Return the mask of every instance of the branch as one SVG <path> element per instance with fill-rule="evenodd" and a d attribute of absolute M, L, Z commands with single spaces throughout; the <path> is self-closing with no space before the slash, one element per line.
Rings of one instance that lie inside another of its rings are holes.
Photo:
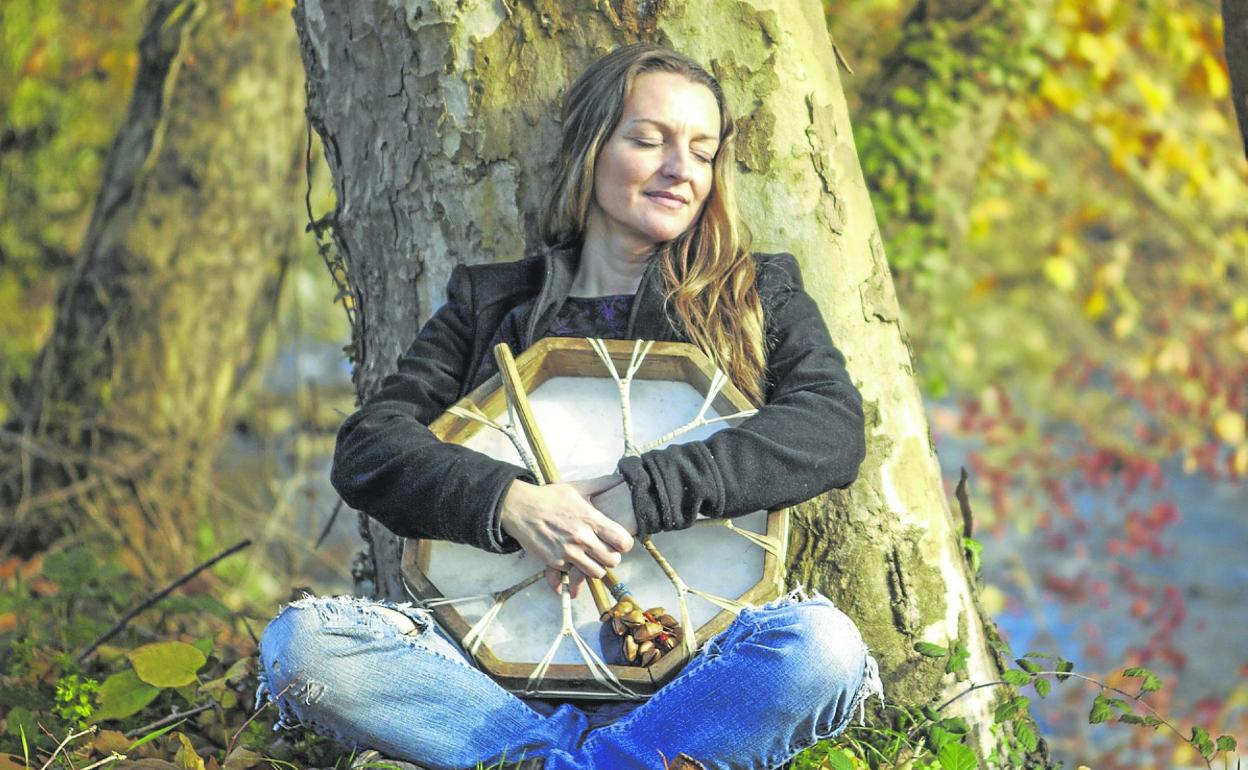
<path fill-rule="evenodd" d="M 146 732 L 160 728 L 177 721 L 186 719 L 213 708 L 217 705 L 215 702 L 208 702 L 182 712 L 176 712 L 161 719 L 126 732 L 125 738 L 134 738 Z"/>
<path fill-rule="evenodd" d="M 139 605 L 127 613 L 111 628 L 97 639 L 81 653 L 77 656 L 77 660 L 81 662 L 102 644 L 113 637 L 125 627 L 129 621 L 167 596 L 174 590 L 189 581 L 201 572 L 229 556 L 251 545 L 252 541 L 248 539 L 240 542 L 200 565 L 176 580 L 161 591 L 151 596 Z"/>

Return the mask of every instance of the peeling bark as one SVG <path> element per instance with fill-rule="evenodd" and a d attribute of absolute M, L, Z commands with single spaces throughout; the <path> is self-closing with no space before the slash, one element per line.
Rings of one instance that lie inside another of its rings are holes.
<path fill-rule="evenodd" d="M 858 482 L 798 508 L 791 578 L 825 592 L 856 620 L 879 659 L 890 699 L 919 704 L 954 686 L 939 664 L 914 653 L 914 642 L 962 640 L 971 651 L 970 677 L 978 682 L 997 679 L 1000 666 L 988 648 L 955 521 L 944 494 L 885 256 L 856 152 L 833 51 L 818 2 L 717 0 L 643 4 L 626 24 L 621 3 L 517 1 L 507 3 L 375 0 L 346 4 L 301 0 L 295 11 L 309 82 L 311 120 L 323 137 L 338 199 L 334 239 L 346 259 L 361 316 L 356 385 L 362 398 L 372 392 L 435 305 L 452 265 L 514 259 L 539 248 L 535 221 L 555 155 L 559 97 L 572 78 L 599 55 L 638 36 L 670 45 L 704 63 L 720 78 L 741 122 L 739 197 L 744 223 L 757 250 L 789 250 L 798 256 L 811 294 L 816 298 L 868 406 L 869 455 Z M 400 595 L 395 538 L 366 520 L 374 550 L 368 558 L 379 595 Z M 962 713 L 988 731 L 992 691 L 958 701 Z"/>

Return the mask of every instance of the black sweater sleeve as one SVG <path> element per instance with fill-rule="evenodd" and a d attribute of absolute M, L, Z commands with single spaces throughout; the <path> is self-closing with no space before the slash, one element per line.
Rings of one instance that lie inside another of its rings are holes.
<path fill-rule="evenodd" d="M 772 386 L 765 405 L 753 416 L 702 441 L 675 445 L 620 460 L 619 469 L 631 487 L 640 535 L 690 527 L 699 513 L 709 517 L 727 517 L 799 503 L 833 488 L 849 486 L 865 456 L 865 430 L 861 396 L 850 380 L 842 354 L 835 348 L 816 305 L 803 289 L 795 258 L 788 254 L 774 256 L 760 266 L 760 292 L 764 292 L 764 307 L 774 298 L 766 319 L 771 340 L 767 360 L 768 379 Z M 786 285 L 781 293 L 773 290 L 777 274 Z"/>
<path fill-rule="evenodd" d="M 520 545 L 501 530 L 497 511 L 510 484 L 517 478 L 534 480 L 527 470 L 458 445 L 442 442 L 426 427 L 456 399 L 471 362 L 474 321 L 470 272 L 461 265 L 451 274 L 447 303 L 436 312 L 398 362 L 397 372 L 385 378 L 378 392 L 344 422 L 338 433 L 331 475 L 332 483 L 347 504 L 372 516 L 397 535 L 467 543 L 498 554 L 517 550 Z"/>

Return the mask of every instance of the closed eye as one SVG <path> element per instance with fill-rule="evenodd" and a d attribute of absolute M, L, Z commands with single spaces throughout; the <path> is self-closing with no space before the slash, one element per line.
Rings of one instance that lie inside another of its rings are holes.
<path fill-rule="evenodd" d="M 652 148 L 661 146 L 662 142 L 636 138 L 631 138 L 630 140 L 635 146 Z M 694 157 L 698 159 L 701 163 L 709 164 L 713 163 L 713 155 L 709 156 L 699 153 L 694 153 Z"/>

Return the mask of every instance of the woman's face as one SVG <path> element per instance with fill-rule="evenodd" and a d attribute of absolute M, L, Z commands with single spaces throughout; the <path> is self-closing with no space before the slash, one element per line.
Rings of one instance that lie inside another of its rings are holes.
<path fill-rule="evenodd" d="M 692 226 L 712 186 L 712 162 L 719 147 L 721 124 L 718 104 L 710 89 L 677 73 L 651 72 L 636 77 L 619 122 L 599 153 L 594 174 L 594 192 L 587 224 L 586 239 L 604 238 L 635 253 L 648 252 L 655 244 L 671 240 Z"/>

